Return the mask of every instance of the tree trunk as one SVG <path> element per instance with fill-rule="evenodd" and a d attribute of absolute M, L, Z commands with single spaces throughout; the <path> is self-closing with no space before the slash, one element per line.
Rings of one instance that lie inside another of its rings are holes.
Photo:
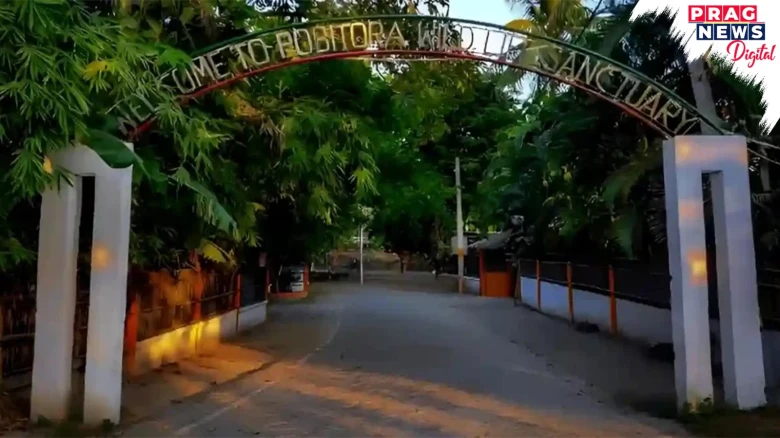
<path fill-rule="evenodd" d="M 769 165 L 769 161 L 765 160 L 761 160 L 759 165 L 759 169 L 762 188 L 764 193 L 770 193 L 772 192 L 770 172 Z M 768 151 L 766 147 L 762 145 L 759 146 L 759 151 L 762 155 L 766 156 Z"/>
<path fill-rule="evenodd" d="M 718 117 L 713 95 L 707 72 L 706 62 L 703 56 L 688 63 L 689 71 L 693 93 L 698 111 L 710 120 L 716 122 Z M 701 122 L 701 132 L 705 135 L 716 135 L 717 131 L 706 123 Z"/>
<path fill-rule="evenodd" d="M 697 109 L 710 120 L 717 123 L 719 119 L 716 108 L 708 75 L 707 67 L 704 56 L 693 61 L 688 64 L 692 87 Z M 761 160 L 759 170 L 763 194 L 771 191 L 768 161 Z M 701 130 L 703 135 L 714 135 L 718 133 L 711 127 L 705 123 L 701 123 Z M 765 155 L 766 153 L 762 146 L 760 152 Z"/>

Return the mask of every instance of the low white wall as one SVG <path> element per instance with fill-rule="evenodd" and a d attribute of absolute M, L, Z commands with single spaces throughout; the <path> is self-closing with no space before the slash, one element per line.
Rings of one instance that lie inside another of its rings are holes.
<path fill-rule="evenodd" d="M 537 306 L 536 279 L 531 278 L 521 277 L 521 302 L 531 307 L 536 308 Z"/>
<path fill-rule="evenodd" d="M 672 343 L 672 323 L 670 310 L 616 298 L 618 332 L 624 337 L 648 344 Z M 597 325 L 603 331 L 610 331 L 610 321 L 609 298 L 604 295 L 573 288 L 573 300 L 574 318 L 576 322 L 587 322 Z M 767 386 L 780 386 L 780 331 L 762 330 L 762 339 Z M 541 293 L 541 308 L 543 313 L 569 319 L 567 287 L 561 285 L 542 281 L 540 285 Z M 536 279 L 524 277 L 521 280 L 521 290 L 522 302 L 532 308 L 537 309 Z M 710 323 L 712 333 L 719 338 L 719 322 L 713 319 Z M 720 358 L 715 357 L 715 361 L 719 362 Z"/>
<path fill-rule="evenodd" d="M 464 276 L 464 292 L 468 294 L 479 295 L 480 293 L 480 279 L 477 277 L 472 277 Z M 456 274 L 441 274 L 442 277 L 450 278 L 456 280 L 458 279 Z M 455 286 L 457 289 L 457 280 Z"/>
<path fill-rule="evenodd" d="M 663 342 L 671 342 L 671 315 L 667 309 L 662 309 L 618 298 L 616 299 L 618 331 L 623 336 L 651 344 Z M 574 316 L 575 322 L 586 322 L 596 325 L 603 331 L 609 331 L 611 327 L 609 300 L 607 296 L 574 288 L 572 292 Z M 542 281 L 540 285 L 541 295 L 541 312 L 567 319 L 570 318 L 567 286 Z M 523 303 L 533 308 L 538 308 L 536 289 L 536 280 L 532 278 L 522 277 L 522 294 Z"/>
<path fill-rule="evenodd" d="M 225 313 L 197 323 L 193 324 L 138 342 L 136 347 L 135 366 L 135 372 L 140 373 L 201 353 L 218 344 L 235 336 L 238 332 L 246 330 L 263 323 L 266 319 L 267 302 L 263 302 Z"/>
<path fill-rule="evenodd" d="M 136 347 L 135 366 L 135 371 L 141 373 L 145 371 L 159 367 L 164 364 L 177 361 L 183 358 L 191 356 L 206 348 L 232 336 L 236 333 L 237 311 L 233 310 L 224 314 L 193 324 L 138 342 Z"/>
<path fill-rule="evenodd" d="M 597 325 L 601 330 L 606 331 L 610 329 L 609 306 L 609 301 L 608 297 L 594 293 L 573 289 L 573 296 L 574 318 L 577 322 L 586 322 Z"/>
<path fill-rule="evenodd" d="M 568 296 L 567 288 L 558 284 L 542 283 L 541 285 L 541 293 L 542 297 L 541 302 L 541 311 L 553 315 L 564 318 L 569 319 Z M 534 282 L 533 293 L 535 299 L 536 295 L 535 280 Z M 536 299 L 532 303 L 536 304 Z"/>
<path fill-rule="evenodd" d="M 765 371 L 765 378 L 768 386 L 776 386 L 780 385 L 780 332 L 776 331 L 762 330 L 762 340 Z"/>
<path fill-rule="evenodd" d="M 672 343 L 672 327 L 671 314 L 670 310 L 651 306 L 621 299 L 616 299 L 617 313 L 617 323 L 619 332 L 625 336 L 643 341 L 650 344 L 665 343 Z"/>
<path fill-rule="evenodd" d="M 250 329 L 259 325 L 265 322 L 267 317 L 267 301 L 262 302 L 244 307 L 239 310 L 238 321 L 238 331 L 239 333 Z"/>
<path fill-rule="evenodd" d="M 617 299 L 618 330 L 623 336 L 652 344 L 662 342 L 671 342 L 671 318 L 670 311 L 621 299 Z M 576 322 L 587 322 L 598 326 L 601 330 L 607 331 L 611 329 L 609 298 L 604 295 L 572 288 L 574 317 Z M 568 298 L 568 291 L 566 286 L 542 281 L 540 285 L 541 297 L 541 312 L 570 320 L 570 314 Z M 538 308 L 538 302 L 536 288 L 536 279 L 523 277 L 521 285 L 521 294 L 523 303 L 533 308 Z"/>
<path fill-rule="evenodd" d="M 480 279 L 472 277 L 464 277 L 464 292 L 469 294 L 480 295 Z"/>

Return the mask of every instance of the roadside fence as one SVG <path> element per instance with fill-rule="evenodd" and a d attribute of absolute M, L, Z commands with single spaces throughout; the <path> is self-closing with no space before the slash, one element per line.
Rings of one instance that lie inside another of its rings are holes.
<path fill-rule="evenodd" d="M 533 300 L 524 304 L 541 309 L 544 305 L 543 301 L 542 284 L 548 283 L 566 287 L 570 319 L 574 321 L 575 291 L 579 290 L 602 295 L 608 298 L 610 318 L 610 325 L 614 330 L 617 326 L 617 299 L 662 309 L 670 309 L 671 287 L 671 276 L 666 272 L 655 271 L 637 266 L 633 267 L 606 265 L 596 266 L 570 262 L 522 259 L 518 261 L 518 272 L 522 277 L 535 280 Z M 780 269 L 762 268 L 757 271 L 758 287 L 758 296 L 763 327 L 780 331 Z M 708 262 L 710 316 L 714 319 L 718 319 L 717 282 L 714 260 Z M 523 297 L 529 297 L 528 291 L 515 291 Z M 528 286 L 528 282 L 520 283 Z"/>
<path fill-rule="evenodd" d="M 129 285 L 129 305 L 126 323 L 126 348 L 136 343 L 228 312 L 241 307 L 241 297 L 242 281 L 241 276 L 207 271 L 181 270 L 176 277 L 165 271 L 148 273 L 147 279 Z"/>
<path fill-rule="evenodd" d="M 590 292 L 608 297 L 609 325 L 612 331 L 617 331 L 617 300 L 621 299 L 664 309 L 670 309 L 670 291 L 669 284 L 670 278 L 668 274 L 633 268 L 616 268 L 612 266 L 593 266 L 568 262 L 546 261 L 527 259 L 518 260 L 519 273 L 523 277 L 535 280 L 535 302 L 525 303 L 540 310 L 544 307 L 542 288 L 543 282 L 562 286 L 566 288 L 569 320 L 575 321 L 575 290 Z M 529 296 L 528 291 L 517 292 L 523 297 Z M 519 282 L 522 286 L 527 286 L 528 282 Z"/>
<path fill-rule="evenodd" d="M 241 289 L 252 291 L 252 297 L 264 298 L 264 294 L 255 294 L 253 289 L 257 286 L 253 282 L 243 286 L 241 276 L 206 272 L 201 273 L 197 281 L 193 281 L 196 276 L 182 271 L 175 277 L 170 274 L 134 272 L 128 277 L 128 305 L 125 326 L 125 349 L 132 349 L 137 342 L 241 308 Z M 22 293 L 0 295 L 0 380 L 32 371 L 35 332 L 36 298 L 33 287 L 29 287 Z M 73 349 L 74 367 L 79 367 L 86 356 L 89 303 L 89 287 L 81 287 L 77 299 L 74 322 L 74 344 Z"/>
<path fill-rule="evenodd" d="M 35 295 L 33 293 L 0 297 L 0 382 L 5 378 L 23 374 L 32 370 L 35 329 L 36 299 Z M 74 323 L 74 343 L 73 350 L 74 366 L 79 366 L 86 355 L 89 294 L 80 292 L 76 304 Z"/>

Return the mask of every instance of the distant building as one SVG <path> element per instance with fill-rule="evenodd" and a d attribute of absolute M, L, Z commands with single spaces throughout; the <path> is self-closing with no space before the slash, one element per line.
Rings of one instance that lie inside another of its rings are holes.
<path fill-rule="evenodd" d="M 480 287 L 480 296 L 499 297 L 511 297 L 513 293 L 513 270 L 511 266 L 511 254 L 507 244 L 512 241 L 513 231 L 508 230 L 492 234 L 486 238 L 473 243 L 469 247 L 470 252 L 477 251 L 478 255 Z"/>

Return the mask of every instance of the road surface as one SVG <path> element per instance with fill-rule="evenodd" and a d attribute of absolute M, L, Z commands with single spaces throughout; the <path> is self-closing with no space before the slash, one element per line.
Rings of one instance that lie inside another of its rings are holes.
<path fill-rule="evenodd" d="M 195 395 L 157 409 L 123 428 L 122 436 L 427 436 L 514 436 L 685 436 L 681 428 L 669 421 L 652 418 L 619 406 L 600 389 L 566 371 L 573 365 L 555 362 L 570 361 L 573 353 L 550 349 L 551 356 L 540 355 L 522 339 L 541 340 L 556 330 L 542 324 L 552 324 L 566 331 L 571 328 L 525 309 L 513 308 L 511 300 L 491 299 L 437 292 L 431 282 L 418 287 L 401 281 L 382 281 L 369 277 L 364 287 L 352 282 L 317 283 L 313 299 L 306 302 L 271 306 L 267 324 L 234 343 L 232 347 L 259 354 L 268 359 L 259 367 Z M 606 366 L 593 371 L 609 374 Z"/>

